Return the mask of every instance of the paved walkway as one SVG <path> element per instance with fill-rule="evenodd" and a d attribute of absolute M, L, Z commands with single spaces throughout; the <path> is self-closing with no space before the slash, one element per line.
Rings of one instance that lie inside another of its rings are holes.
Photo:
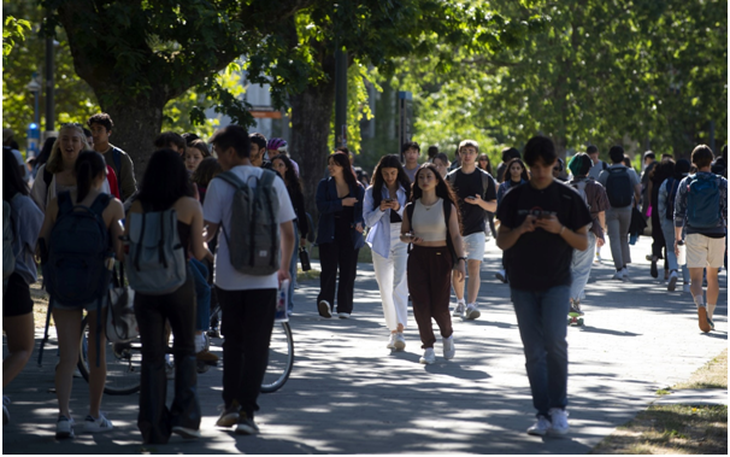
<path fill-rule="evenodd" d="M 455 321 L 456 359 L 446 362 L 441 356 L 441 345 L 436 345 L 437 363 L 428 367 L 417 363 L 421 352 L 414 320 L 410 316 L 406 352 L 393 354 L 384 348 L 387 340 L 378 290 L 370 264 L 359 264 L 355 310 L 351 320 L 321 319 L 316 312 L 317 281 L 302 284 L 296 295 L 295 315 L 291 321 L 297 350 L 293 375 L 281 391 L 261 396 L 257 421 L 263 433 L 255 437 L 238 436 L 214 426 L 221 400 L 221 368 L 213 369 L 199 377 L 203 439 L 188 443 L 175 435 L 167 445 L 143 447 L 136 423 L 138 395 L 122 397 L 105 396 L 102 409 L 115 424 L 114 431 L 101 435 L 78 435 L 74 441 L 56 442 L 54 436 L 57 405 L 52 389 L 55 359 L 54 341 L 48 347 L 42 368 L 35 365 L 36 353 L 26 369 L 6 390 L 11 399 L 11 423 L 3 429 L 4 453 L 75 453 L 114 454 L 148 452 L 167 453 L 264 453 L 287 454 L 312 453 L 455 453 L 522 454 L 545 453 L 570 454 L 588 453 L 599 441 L 657 399 L 656 391 L 682 381 L 727 347 L 727 293 L 725 273 L 721 278 L 721 293 L 714 332 L 705 335 L 699 330 L 690 295 L 682 292 L 668 293 L 662 281 L 652 279 L 644 256 L 650 252 L 650 238 L 644 237 L 632 249 L 631 282 L 612 281 L 613 267 L 606 261 L 593 269 L 584 307 L 586 327 L 569 327 L 569 407 L 572 430 L 566 437 L 541 439 L 524 434 L 534 417 L 516 321 L 509 299 L 509 288 L 493 278 L 499 266 L 500 251 L 489 241 L 482 271 L 480 302 L 483 317 L 473 322 Z M 71 406 L 78 421 L 86 417 L 87 387 L 83 380 L 75 380 Z M 611 252 L 606 246 L 601 253 L 607 259 Z"/>

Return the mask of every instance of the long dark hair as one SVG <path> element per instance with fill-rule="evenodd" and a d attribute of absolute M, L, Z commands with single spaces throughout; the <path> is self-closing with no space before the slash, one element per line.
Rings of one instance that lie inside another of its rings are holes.
<path fill-rule="evenodd" d="M 504 175 L 504 181 L 511 181 L 511 177 L 510 168 L 513 163 L 519 163 L 522 167 L 521 179 L 525 181 L 529 181 L 529 176 L 527 172 L 527 169 L 524 162 L 519 158 L 513 158 L 508 161 L 505 168 Z"/>
<path fill-rule="evenodd" d="M 405 189 L 406 197 L 406 201 L 409 200 L 411 192 L 411 185 L 410 180 L 405 172 L 398 156 L 394 155 L 384 155 L 379 161 L 374 170 L 372 183 L 373 191 L 373 209 L 378 208 L 382 200 L 382 188 L 384 184 L 384 180 L 382 175 L 381 170 L 385 168 L 397 168 L 397 177 L 396 182 Z"/>
<path fill-rule="evenodd" d="M 17 193 L 28 196 L 30 193 L 27 183 L 21 178 L 18 162 L 13 153 L 8 149 L 3 148 L 3 200 L 4 200 L 9 202 Z"/>
<path fill-rule="evenodd" d="M 416 172 L 414 178 L 412 192 L 410 200 L 413 205 L 417 199 L 421 198 L 423 193 L 418 184 L 418 176 L 425 170 L 431 170 L 434 174 L 438 182 L 435 189 L 436 196 L 450 202 L 454 205 L 456 210 L 458 223 L 461 231 L 461 212 L 458 204 L 456 195 L 449 183 L 441 176 L 434 164 L 430 163 L 423 163 Z M 448 221 L 446 221 L 447 225 L 448 227 Z"/>
<path fill-rule="evenodd" d="M 286 168 L 286 172 L 284 174 L 284 178 L 287 189 L 291 194 L 298 193 L 302 193 L 302 186 L 298 176 L 297 175 L 292 162 L 290 158 L 284 154 L 278 154 L 271 159 L 272 165 L 275 160 L 281 160 L 284 164 Z"/>
<path fill-rule="evenodd" d="M 328 157 L 328 164 L 331 158 L 335 163 L 343 168 L 343 177 L 350 187 L 358 188 L 359 183 L 350 163 L 348 154 L 346 154 L 343 152 L 335 152 Z"/>
<path fill-rule="evenodd" d="M 96 151 L 87 150 L 80 152 L 74 165 L 74 172 L 76 177 L 77 187 L 77 202 L 81 201 L 90 193 L 92 182 L 100 173 L 105 173 L 106 169 L 106 163 L 102 155 Z"/>
<path fill-rule="evenodd" d="M 193 197 L 193 192 L 186 168 L 178 153 L 170 149 L 162 149 L 153 153 L 149 161 L 140 186 L 140 190 L 137 199 L 142 203 L 148 205 L 154 211 L 168 210 L 179 198 L 186 196 Z"/>
<path fill-rule="evenodd" d="M 477 157 L 477 167 L 481 169 L 480 162 L 481 158 L 486 158 L 487 162 L 487 164 L 486 169 L 482 169 L 486 171 L 491 175 L 493 175 L 493 173 L 491 165 L 491 161 L 487 153 L 480 153 Z"/>

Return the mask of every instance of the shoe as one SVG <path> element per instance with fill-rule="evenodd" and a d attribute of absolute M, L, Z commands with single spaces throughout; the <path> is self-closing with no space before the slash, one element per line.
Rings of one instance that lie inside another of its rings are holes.
<path fill-rule="evenodd" d="M 527 429 L 527 433 L 530 435 L 541 436 L 545 436 L 551 427 L 551 423 L 545 416 L 539 415 L 535 424 L 534 424 Z"/>
<path fill-rule="evenodd" d="M 452 315 L 455 317 L 462 317 L 464 313 L 465 309 L 465 302 L 461 302 L 457 301 L 457 303 L 455 307 Z"/>
<path fill-rule="evenodd" d="M 688 284 L 684 284 L 683 287 L 683 292 L 687 293 L 691 293 L 690 289 L 690 285 Z"/>
<path fill-rule="evenodd" d="M 208 350 L 203 350 L 203 351 L 196 353 L 196 359 L 207 364 L 216 365 L 219 359 L 219 357 Z"/>
<path fill-rule="evenodd" d="M 239 412 L 240 408 L 237 403 L 234 402 L 231 406 L 224 408 L 221 414 L 216 423 L 217 426 L 222 427 L 230 427 L 234 425 L 238 422 L 239 416 Z"/>
<path fill-rule="evenodd" d="M 443 339 L 443 357 L 447 360 L 453 359 L 455 356 L 455 347 L 453 334 L 449 337 Z"/>
<path fill-rule="evenodd" d="M 61 415 L 58 418 L 55 437 L 58 439 L 74 438 L 74 428 L 73 430 L 74 420 Z"/>
<path fill-rule="evenodd" d="M 238 424 L 235 431 L 236 434 L 251 435 L 258 434 L 260 430 L 258 426 L 254 422 L 253 418 L 248 418 L 245 412 L 241 412 L 238 419 Z"/>
<path fill-rule="evenodd" d="M 88 414 L 84 422 L 84 431 L 87 433 L 93 433 L 109 431 L 113 429 L 113 424 L 104 416 L 101 413 L 97 419 Z"/>
<path fill-rule="evenodd" d="M 624 266 L 622 270 L 623 274 L 623 279 L 629 279 L 629 270 L 627 266 Z"/>
<path fill-rule="evenodd" d="M 667 290 L 671 292 L 675 290 L 678 279 L 678 275 L 676 270 L 672 270 L 670 274 L 669 275 L 669 281 L 667 286 Z"/>
<path fill-rule="evenodd" d="M 396 333 L 391 333 L 389 339 L 388 344 L 387 342 L 386 348 L 394 350 L 395 349 L 395 345 Z"/>
<path fill-rule="evenodd" d="M 569 431 L 569 427 L 567 419 L 569 413 L 563 409 L 559 408 L 550 408 L 549 413 L 551 420 L 550 432 L 555 434 L 564 435 Z"/>
<path fill-rule="evenodd" d="M 175 369 L 174 362 L 170 361 L 166 361 L 165 368 L 166 376 L 168 381 L 174 379 L 175 373 Z"/>
<path fill-rule="evenodd" d="M 216 338 L 220 339 L 221 337 L 221 335 L 218 327 L 212 327 L 207 333 L 210 338 Z"/>
<path fill-rule="evenodd" d="M 478 308 L 476 303 L 472 303 L 467 305 L 465 313 L 465 319 L 470 320 L 474 320 L 480 317 L 481 314 Z"/>
<path fill-rule="evenodd" d="M 320 300 L 318 304 L 318 308 L 319 314 L 323 317 L 327 318 L 331 318 L 332 316 L 331 308 L 329 303 L 325 300 Z"/>
<path fill-rule="evenodd" d="M 339 318 L 342 319 L 346 319 L 350 318 L 351 314 L 349 313 L 343 312 L 339 312 L 338 315 Z"/>
<path fill-rule="evenodd" d="M 658 278 L 657 259 L 653 257 L 652 256 L 651 261 L 650 273 L 653 278 Z"/>
<path fill-rule="evenodd" d="M 187 428 L 180 426 L 173 426 L 171 432 L 179 435 L 185 439 L 197 439 L 201 438 L 200 430 L 195 430 Z"/>
<path fill-rule="evenodd" d="M 3 396 L 3 425 L 6 425 L 10 420 L 9 409 L 8 411 L 7 407 L 11 402 L 8 396 Z"/>
<path fill-rule="evenodd" d="M 707 321 L 710 326 L 711 330 L 714 330 L 715 328 L 714 323 L 708 316 Z"/>
<path fill-rule="evenodd" d="M 406 345 L 405 339 L 403 335 L 403 333 L 396 333 L 394 345 L 396 351 L 402 351 L 405 349 Z"/>
<path fill-rule="evenodd" d="M 506 283 L 508 282 L 506 271 L 504 269 L 500 269 L 495 275 L 495 277 L 501 281 L 501 282 Z"/>
<path fill-rule="evenodd" d="M 578 300 L 574 300 L 576 301 L 571 301 L 570 309 L 570 313 L 574 313 L 583 316 L 584 314 L 581 309 L 580 306 L 580 301 Z"/>
<path fill-rule="evenodd" d="M 431 364 L 435 363 L 435 356 L 434 349 L 432 348 L 426 348 L 422 357 L 420 357 L 419 362 L 422 364 Z"/>
<path fill-rule="evenodd" d="M 704 306 L 699 306 L 697 307 L 699 322 L 699 327 L 703 332 L 707 333 L 711 331 L 711 327 L 709 323 L 708 323 L 706 307 Z"/>

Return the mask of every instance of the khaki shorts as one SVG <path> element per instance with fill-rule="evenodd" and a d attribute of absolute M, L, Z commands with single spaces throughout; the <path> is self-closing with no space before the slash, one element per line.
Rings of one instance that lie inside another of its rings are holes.
<path fill-rule="evenodd" d="M 686 235 L 686 255 L 688 268 L 718 268 L 722 267 L 724 263 L 725 241 L 725 237 L 719 238 L 713 238 L 700 234 L 695 234 Z"/>

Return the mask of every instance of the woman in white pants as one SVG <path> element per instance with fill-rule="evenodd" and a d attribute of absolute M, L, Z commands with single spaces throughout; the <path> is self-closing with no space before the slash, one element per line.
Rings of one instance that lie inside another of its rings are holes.
<path fill-rule="evenodd" d="M 385 155 L 379 162 L 374 171 L 372 185 L 366 189 L 363 206 L 363 219 L 370 229 L 366 241 L 372 250 L 373 264 L 377 282 L 379 286 L 386 324 L 391 334 L 386 348 L 400 351 L 404 349 L 406 344 L 403 335 L 407 322 L 407 299 L 408 293 L 406 275 L 407 257 L 406 244 L 399 242 L 403 212 L 410 195 L 411 183 L 396 155 Z"/>

